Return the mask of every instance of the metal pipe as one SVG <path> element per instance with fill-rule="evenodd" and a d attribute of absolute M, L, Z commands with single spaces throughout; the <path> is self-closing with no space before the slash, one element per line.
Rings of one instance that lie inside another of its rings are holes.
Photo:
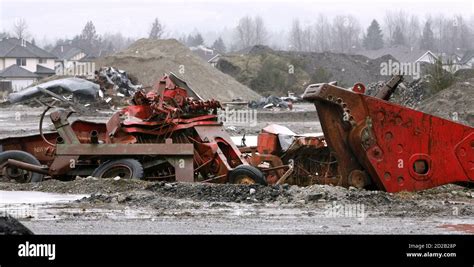
<path fill-rule="evenodd" d="M 98 137 L 99 135 L 97 130 L 92 130 L 90 133 L 90 142 L 93 144 L 98 144 L 99 142 Z"/>
<path fill-rule="evenodd" d="M 390 97 L 396 90 L 398 86 L 403 80 L 403 76 L 401 75 L 395 75 L 386 83 L 376 95 L 375 97 L 381 99 L 388 101 Z"/>
<path fill-rule="evenodd" d="M 56 144 L 64 144 L 64 139 L 60 136 L 59 135 L 56 139 Z"/>
<path fill-rule="evenodd" d="M 12 166 L 28 171 L 39 173 L 47 175 L 49 174 L 48 170 L 43 168 L 42 166 L 35 165 L 12 159 L 8 159 L 7 164 L 8 165 Z"/>

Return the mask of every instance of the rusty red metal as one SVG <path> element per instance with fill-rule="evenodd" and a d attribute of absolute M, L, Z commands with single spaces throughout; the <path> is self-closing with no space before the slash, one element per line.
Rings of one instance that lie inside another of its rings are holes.
<path fill-rule="evenodd" d="M 182 81 L 173 76 L 165 75 L 149 93 L 137 92 L 132 99 L 133 104 L 114 114 L 107 123 L 98 124 L 80 121 L 70 124 L 67 119 L 71 113 L 59 110 L 53 111 L 50 115 L 51 120 L 55 126 L 57 133 L 49 134 L 31 137 L 27 140 L 17 139 L 0 141 L 4 148 L 25 150 L 21 143 L 22 140 L 36 147 L 42 146 L 41 151 L 37 149 L 36 157 L 49 166 L 49 174 L 54 177 L 60 177 L 64 175 L 84 174 L 84 171 L 76 170 L 72 162 L 77 163 L 84 170 L 88 168 L 91 170 L 112 157 L 130 157 L 138 159 L 146 168 L 148 178 L 184 181 L 188 182 L 202 180 L 217 182 L 227 182 L 227 174 L 238 165 L 250 165 L 223 128 L 217 117 L 217 109 L 221 107 L 220 103 L 213 99 L 205 101 L 201 99 Z"/>
<path fill-rule="evenodd" d="M 339 171 L 342 177 L 341 184 L 345 186 L 376 188 L 390 192 L 421 190 L 455 182 L 474 182 L 474 128 L 382 100 L 395 89 L 393 85 L 399 81 L 393 78 L 385 95 L 381 95 L 377 98 L 348 90 L 328 84 L 324 84 L 317 88 L 308 88 L 305 93 L 304 98 L 315 103 L 318 114 L 328 145 L 335 155 L 339 166 Z"/>

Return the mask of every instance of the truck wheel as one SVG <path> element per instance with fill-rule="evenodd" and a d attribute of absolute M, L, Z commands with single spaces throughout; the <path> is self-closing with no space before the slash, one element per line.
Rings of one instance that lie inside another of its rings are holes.
<path fill-rule="evenodd" d="M 10 180 L 14 180 L 19 183 L 40 182 L 42 181 L 44 175 L 42 174 L 23 170 L 13 166 L 5 166 L 2 171 L 4 177 Z M 26 152 L 17 150 L 10 150 L 12 151 L 7 151 L 0 153 L 0 165 L 4 164 L 8 159 L 12 159 L 39 166 L 42 164 L 32 155 Z"/>
<path fill-rule="evenodd" d="M 118 176 L 124 179 L 143 179 L 144 175 L 143 165 L 137 160 L 128 158 L 129 159 L 121 159 L 108 161 L 103 163 L 96 169 L 94 171 L 91 176 L 99 178 L 114 178 Z"/>
<path fill-rule="evenodd" d="M 263 173 L 258 169 L 255 167 L 248 165 L 240 165 L 235 168 L 228 173 L 230 183 L 237 184 L 256 184 L 267 185 L 267 183 Z"/>

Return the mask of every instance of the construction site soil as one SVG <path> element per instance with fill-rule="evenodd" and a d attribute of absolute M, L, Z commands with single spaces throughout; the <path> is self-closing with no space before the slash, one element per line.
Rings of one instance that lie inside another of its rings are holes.
<path fill-rule="evenodd" d="M 338 233 L 352 234 L 375 233 L 391 234 L 446 233 L 466 233 L 470 231 L 456 232 L 458 225 L 472 225 L 474 190 L 455 185 L 448 185 L 416 193 L 408 192 L 390 193 L 324 185 L 314 185 L 307 187 L 284 185 L 272 186 L 152 182 L 133 180 L 97 179 L 90 177 L 67 182 L 50 180 L 35 184 L 0 183 L 1 192 L 12 191 L 34 191 L 70 194 L 86 194 L 87 196 L 68 203 L 38 203 L 34 205 L 37 210 L 36 216 L 19 219 L 35 233 L 57 234 L 62 233 L 181 233 L 201 234 L 210 233 L 226 234 L 231 233 Z"/>
<path fill-rule="evenodd" d="M 417 109 L 426 113 L 453 120 L 456 120 L 461 123 L 474 127 L 474 79 L 468 79 L 468 80 L 456 82 L 455 84 L 420 103 Z"/>

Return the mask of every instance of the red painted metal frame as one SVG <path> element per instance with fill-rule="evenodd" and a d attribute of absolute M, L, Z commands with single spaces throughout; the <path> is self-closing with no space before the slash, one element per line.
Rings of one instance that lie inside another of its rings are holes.
<path fill-rule="evenodd" d="M 363 187 L 372 184 L 378 188 L 390 192 L 421 190 L 455 182 L 474 182 L 474 128 L 405 107 L 380 99 L 354 92 L 328 84 L 324 84 L 318 88 L 309 88 L 305 93 L 304 98 L 315 103 L 328 146 L 335 152 L 341 173 L 345 181 L 345 185 L 358 185 Z"/>

